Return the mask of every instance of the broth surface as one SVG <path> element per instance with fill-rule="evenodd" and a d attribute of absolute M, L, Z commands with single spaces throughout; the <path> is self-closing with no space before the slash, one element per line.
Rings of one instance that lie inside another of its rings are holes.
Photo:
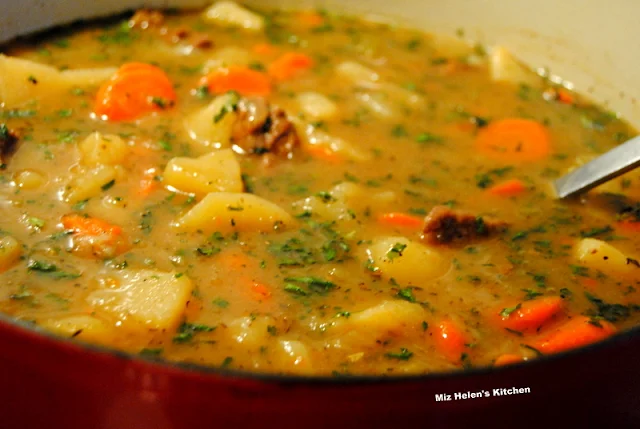
<path fill-rule="evenodd" d="M 318 11 L 259 10 L 261 30 L 244 29 L 197 12 L 137 12 L 134 17 L 73 27 L 4 47 L 4 54 L 65 70 L 100 69 L 131 63 L 151 63 L 164 71 L 175 91 L 175 100 L 156 98 L 151 111 L 128 121 L 96 116 L 96 95 L 105 78 L 87 84 L 43 78 L 35 66 L 23 82 L 35 95 L 9 105 L 19 87 L 7 85 L 18 72 L 8 65 L 0 69 L 5 88 L 1 120 L 6 143 L 13 135 L 19 140 L 14 154 L 4 154 L 0 179 L 0 311 L 63 335 L 157 358 L 264 372 L 335 375 L 425 373 L 506 363 L 583 345 L 637 325 L 640 321 L 638 283 L 640 248 L 640 179 L 632 172 L 576 201 L 554 201 L 548 181 L 637 134 L 625 122 L 574 94 L 522 69 L 511 79 L 496 79 L 492 54 L 482 47 L 406 29 Z M 228 136 L 230 123 L 241 120 L 242 106 L 265 107 L 273 114 L 256 134 L 281 124 L 302 143 L 283 154 L 261 146 L 249 150 Z M 435 207 L 473 220 L 472 235 L 448 242 L 430 241 L 423 220 Z M 213 90 L 219 71 L 248 70 L 265 78 L 271 88 L 264 94 L 244 94 L 247 79 L 233 92 Z M 517 117 L 516 132 L 537 123 L 524 141 L 508 147 L 499 142 L 515 138 L 495 128 Z M 272 216 L 253 212 L 248 199 L 236 198 L 241 189 L 277 206 Z M 216 191 L 196 178 L 237 166 L 242 174 L 230 173 Z M 550 150 L 542 151 L 539 139 L 526 140 L 541 128 L 547 136 Z M 216 198 L 227 201 L 199 215 L 191 211 Z M 206 155 L 222 151 L 232 158 L 206 162 Z M 128 92 L 128 101 L 146 78 L 142 74 Z M 207 113 L 203 110 L 222 97 L 230 100 Z M 166 179 L 170 168 L 192 178 Z M 207 144 L 198 130 L 202 125 L 214 138 Z M 198 168 L 183 160 L 202 158 Z M 184 217 L 189 212 L 195 219 L 191 228 Z M 277 106 L 286 112 L 287 120 L 277 116 Z M 492 220 L 506 223 L 491 231 Z"/>

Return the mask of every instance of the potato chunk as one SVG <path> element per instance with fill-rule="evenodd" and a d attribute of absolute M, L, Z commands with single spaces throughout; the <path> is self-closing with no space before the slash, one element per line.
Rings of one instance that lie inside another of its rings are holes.
<path fill-rule="evenodd" d="M 491 49 L 489 56 L 489 69 L 491 77 L 494 81 L 502 81 L 517 84 L 523 84 L 533 86 L 540 86 L 541 78 L 536 75 L 522 64 L 516 60 L 510 52 L 504 47 L 497 46 Z"/>
<path fill-rule="evenodd" d="M 594 270 L 598 270 L 604 273 L 613 273 L 622 274 L 631 272 L 633 270 L 640 272 L 640 268 L 634 266 L 628 263 L 628 257 L 613 246 L 603 241 L 592 238 L 585 238 L 580 241 L 575 249 L 575 254 L 578 260 L 583 264 Z"/>
<path fill-rule="evenodd" d="M 273 354 L 272 363 L 275 368 L 282 368 L 287 372 L 303 374 L 306 373 L 310 373 L 313 371 L 313 367 L 309 352 L 307 348 L 302 342 L 293 340 L 279 340 Z"/>
<path fill-rule="evenodd" d="M 272 337 L 268 329 L 269 326 L 275 326 L 276 322 L 272 317 L 268 316 L 247 317 L 238 318 L 231 321 L 227 326 L 226 333 L 234 340 L 249 349 L 256 350 L 263 346 L 266 346 Z"/>
<path fill-rule="evenodd" d="M 189 115 L 184 121 L 184 125 L 190 137 L 204 148 L 211 149 L 230 148 L 230 143 L 232 128 L 237 116 L 235 108 L 239 100 L 237 94 L 231 93 L 218 96 L 207 106 Z"/>
<path fill-rule="evenodd" d="M 16 263 L 20 257 L 21 253 L 21 247 L 18 241 L 14 238 L 10 236 L 5 236 L 0 238 L 0 273 L 5 271 L 12 267 Z"/>
<path fill-rule="evenodd" d="M 219 1 L 207 9 L 204 14 L 205 19 L 223 26 L 238 27 L 248 30 L 259 31 L 264 28 L 264 18 L 257 14 L 243 7 L 232 1 Z"/>
<path fill-rule="evenodd" d="M 219 192 L 209 194 L 182 217 L 174 226 L 181 230 L 188 231 L 194 231 L 201 230 L 209 232 L 218 231 L 222 233 L 237 231 L 272 231 L 292 223 L 293 219 L 287 212 L 275 204 L 252 194 Z"/>
<path fill-rule="evenodd" d="M 329 119 L 335 116 L 338 111 L 337 105 L 327 97 L 325 95 L 315 92 L 304 92 L 297 95 L 297 101 L 302 111 L 312 119 Z"/>
<path fill-rule="evenodd" d="M 64 200 L 69 203 L 76 203 L 97 196 L 103 191 L 103 187 L 108 184 L 118 176 L 118 170 L 112 166 L 101 165 L 95 168 L 85 171 L 80 172 L 73 177 L 65 189 L 63 196 Z"/>
<path fill-rule="evenodd" d="M 44 321 L 39 325 L 45 328 L 61 335 L 96 342 L 104 342 L 108 341 L 111 334 L 113 334 L 113 330 L 102 321 L 94 317 L 87 315 L 75 315 L 62 318 L 50 319 Z"/>
<path fill-rule="evenodd" d="M 60 96 L 75 86 L 80 87 L 95 85 L 107 79 L 115 72 L 115 68 L 95 69 L 84 69 L 61 71 L 51 66 L 24 59 L 11 57 L 0 54 L 0 103 L 4 104 L 5 109 L 19 108 L 29 102 Z"/>
<path fill-rule="evenodd" d="M 164 183 L 172 188 L 201 197 L 209 193 L 222 191 L 227 192 L 243 192 L 243 187 L 240 166 L 232 150 L 224 149 L 194 159 L 179 157 L 174 158 L 168 163 L 164 173 Z"/>
<path fill-rule="evenodd" d="M 78 145 L 82 156 L 82 163 L 89 166 L 96 166 L 101 164 L 108 165 L 117 165 L 123 162 L 127 154 L 127 146 L 123 139 L 116 135 L 112 134 L 108 134 L 104 135 L 98 132 L 94 132 L 88 136 Z"/>
<path fill-rule="evenodd" d="M 172 329 L 178 324 L 183 313 L 193 287 L 191 280 L 186 275 L 180 275 L 174 272 L 163 272 L 152 270 L 133 270 L 127 269 L 115 273 L 112 277 L 111 287 L 94 291 L 86 298 L 89 304 L 110 315 L 123 323 L 139 329 Z"/>
<path fill-rule="evenodd" d="M 295 126 L 301 140 L 302 146 L 308 148 L 312 146 L 322 147 L 327 149 L 339 156 L 354 161 L 367 161 L 372 159 L 372 155 L 366 151 L 351 143 L 337 136 L 330 135 L 320 130 L 311 124 L 307 123 L 296 118 L 290 118 Z"/>
<path fill-rule="evenodd" d="M 368 258 L 374 266 L 378 268 L 382 276 L 395 279 L 399 284 L 420 285 L 439 277 L 446 273 L 450 265 L 444 258 L 435 251 L 424 245 L 407 239 L 403 237 L 381 237 L 374 240 L 366 251 Z"/>
<path fill-rule="evenodd" d="M 251 61 L 251 55 L 249 51 L 245 49 L 233 46 L 227 46 L 215 51 L 210 59 L 206 61 L 203 67 L 203 73 L 208 73 L 217 69 L 236 65 L 239 66 L 247 66 Z"/>

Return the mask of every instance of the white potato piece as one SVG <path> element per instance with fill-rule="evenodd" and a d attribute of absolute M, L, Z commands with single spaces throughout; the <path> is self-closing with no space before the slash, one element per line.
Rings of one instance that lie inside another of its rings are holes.
<path fill-rule="evenodd" d="M 275 326 L 276 322 L 271 316 L 261 316 L 251 317 L 247 316 L 238 318 L 233 320 L 227 324 L 226 334 L 230 336 L 234 340 L 249 349 L 257 349 L 266 345 L 273 336 L 269 333 L 268 326 Z"/>
<path fill-rule="evenodd" d="M 11 268 L 19 259 L 22 252 L 21 245 L 14 237 L 10 236 L 5 236 L 0 238 L 0 273 L 5 271 Z"/>
<path fill-rule="evenodd" d="M 225 149 L 195 158 L 176 157 L 170 160 L 164 172 L 164 183 L 171 188 L 200 197 L 212 192 L 233 192 L 238 193 L 243 191 L 243 185 L 240 166 L 232 150 Z"/>
<path fill-rule="evenodd" d="M 47 329 L 60 335 L 77 338 L 83 340 L 96 341 L 94 342 L 108 341 L 113 334 L 113 329 L 102 321 L 94 317 L 87 315 L 76 315 L 67 317 L 50 319 L 44 321 L 39 325 Z"/>
<path fill-rule="evenodd" d="M 0 54 L 0 104 L 6 109 L 19 108 L 30 102 L 61 96 L 73 87 L 82 87 L 95 85 L 107 79 L 115 72 L 116 68 L 67 70 L 62 72 L 55 68 L 47 65 L 24 59 L 11 57 Z"/>
<path fill-rule="evenodd" d="M 372 160 L 373 155 L 359 148 L 354 144 L 339 137 L 330 135 L 320 130 L 313 125 L 292 117 L 291 119 L 295 126 L 302 143 L 303 147 L 308 146 L 316 146 L 323 147 L 346 159 L 361 162 Z"/>
<path fill-rule="evenodd" d="M 237 94 L 231 93 L 227 93 L 217 97 L 207 106 L 189 115 L 184 121 L 184 125 L 190 137 L 204 148 L 209 149 L 218 149 L 230 147 L 231 131 L 237 116 L 235 108 L 239 100 Z"/>
<path fill-rule="evenodd" d="M 499 82 L 507 82 L 515 84 L 524 84 L 535 87 L 540 87 L 541 78 L 536 75 L 513 57 L 513 55 L 504 47 L 497 46 L 490 49 L 489 56 L 489 70 L 492 80 Z"/>
<path fill-rule="evenodd" d="M 99 132 L 94 132 L 79 143 L 79 148 L 81 155 L 81 160 L 83 164 L 88 166 L 109 165 L 117 165 L 122 163 L 126 158 L 128 151 L 127 145 L 122 138 L 114 134 L 106 134 L 104 135 Z"/>
<path fill-rule="evenodd" d="M 336 65 L 336 72 L 339 76 L 356 85 L 366 87 L 370 87 L 380 81 L 380 76 L 376 71 L 357 62 L 351 61 L 346 61 Z"/>
<path fill-rule="evenodd" d="M 308 349 L 302 342 L 294 340 L 279 340 L 273 352 L 271 362 L 275 368 L 284 368 L 285 372 L 300 373 L 310 373 L 313 369 L 312 363 Z"/>
<path fill-rule="evenodd" d="M 14 182 L 16 187 L 27 190 L 32 190 L 37 189 L 43 186 L 47 183 L 47 176 L 45 173 L 32 169 L 26 169 L 16 173 L 14 176 Z"/>
<path fill-rule="evenodd" d="M 397 118 L 399 113 L 397 107 L 391 102 L 386 94 L 375 92 L 360 92 L 356 92 L 355 97 L 361 106 L 365 108 L 376 117 L 384 119 Z"/>
<path fill-rule="evenodd" d="M 322 119 L 324 120 L 334 118 L 338 112 L 337 106 L 334 102 L 324 95 L 316 92 L 302 92 L 297 95 L 297 102 L 304 114 L 315 120 Z"/>
<path fill-rule="evenodd" d="M 209 194 L 178 220 L 174 227 L 183 231 L 196 231 L 200 230 L 208 232 L 218 231 L 222 233 L 237 231 L 258 231 L 262 232 L 271 231 L 284 227 L 293 223 L 293 218 L 284 209 L 269 201 L 252 194 L 242 193 L 217 192 Z"/>
<path fill-rule="evenodd" d="M 633 269 L 640 273 L 640 268 L 628 263 L 628 257 L 615 247 L 603 241 L 592 238 L 584 238 L 579 242 L 575 248 L 575 255 L 578 261 L 591 269 L 600 271 L 606 274 L 621 274 L 630 273 Z"/>
<path fill-rule="evenodd" d="M 420 243 L 411 241 L 404 237 L 380 237 L 375 239 L 366 251 L 367 257 L 380 272 L 383 277 L 395 279 L 400 285 L 422 285 L 426 282 L 437 278 L 446 273 L 450 265 L 443 257 L 434 250 Z"/>
<path fill-rule="evenodd" d="M 215 51 L 210 59 L 206 61 L 203 67 L 203 72 L 205 74 L 217 69 L 236 65 L 239 66 L 247 66 L 252 60 L 250 52 L 245 49 L 233 46 L 227 46 Z"/>
<path fill-rule="evenodd" d="M 96 196 L 102 193 L 103 187 L 113 180 L 117 179 L 118 173 L 117 167 L 111 166 L 101 165 L 86 171 L 81 171 L 74 176 L 65 188 L 63 195 L 64 201 L 73 204 Z"/>
<path fill-rule="evenodd" d="M 354 220 L 354 216 L 368 208 L 377 210 L 395 201 L 397 195 L 392 191 L 385 191 L 376 193 L 372 193 L 360 185 L 348 182 L 344 182 L 337 185 L 327 192 L 332 199 L 327 200 L 318 196 L 312 196 L 300 201 L 295 202 L 293 206 L 303 211 L 308 211 L 325 219 L 347 221 Z"/>
<path fill-rule="evenodd" d="M 248 30 L 255 31 L 260 31 L 265 27 L 264 18 L 257 14 L 243 7 L 232 1 L 219 1 L 208 8 L 204 13 L 204 18 L 207 20 L 223 26 L 238 27 Z"/>
<path fill-rule="evenodd" d="M 140 270 L 126 269 L 115 273 L 111 277 L 110 287 L 91 292 L 87 298 L 87 302 L 91 305 L 115 318 L 123 324 L 135 329 L 173 329 L 180 321 L 193 287 L 191 280 L 187 276 L 172 272 L 164 272 L 153 270 Z"/>

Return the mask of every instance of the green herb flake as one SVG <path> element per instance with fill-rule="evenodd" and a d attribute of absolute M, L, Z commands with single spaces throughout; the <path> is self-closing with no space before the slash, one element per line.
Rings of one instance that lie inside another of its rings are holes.
<path fill-rule="evenodd" d="M 407 245 L 402 243 L 395 243 L 391 248 L 386 254 L 387 259 L 392 260 L 398 257 L 402 257 L 402 252 L 406 249 Z"/>
<path fill-rule="evenodd" d="M 389 352 L 385 354 L 386 357 L 390 359 L 402 360 L 404 361 L 408 360 L 413 356 L 413 352 L 412 352 L 405 348 L 400 348 L 400 352 Z"/>
<path fill-rule="evenodd" d="M 226 300 L 222 298 L 217 298 L 212 301 L 213 305 L 214 305 L 221 308 L 226 308 L 229 306 L 229 302 Z"/>
<path fill-rule="evenodd" d="M 401 289 L 400 289 L 396 295 L 399 298 L 405 300 L 409 302 L 413 303 L 417 302 L 413 292 L 413 289 L 409 287 Z"/>
<path fill-rule="evenodd" d="M 512 313 L 520 309 L 521 308 L 521 304 L 519 302 L 517 305 L 513 307 L 503 308 L 501 312 L 498 314 L 502 317 L 505 318 L 509 317 Z"/>

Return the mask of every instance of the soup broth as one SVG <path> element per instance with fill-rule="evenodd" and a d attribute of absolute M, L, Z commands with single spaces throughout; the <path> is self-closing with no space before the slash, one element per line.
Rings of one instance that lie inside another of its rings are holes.
<path fill-rule="evenodd" d="M 548 182 L 637 133 L 617 116 L 591 105 L 586 99 L 523 68 L 500 48 L 488 48 L 392 25 L 318 11 L 253 10 L 222 1 L 203 12 L 140 11 L 121 19 L 75 26 L 5 46 L 0 66 L 2 168 L 0 179 L 0 312 L 74 340 L 101 344 L 152 358 L 261 372 L 329 375 L 426 373 L 517 362 L 586 345 L 639 323 L 640 181 L 632 172 L 574 201 L 555 200 Z"/>

